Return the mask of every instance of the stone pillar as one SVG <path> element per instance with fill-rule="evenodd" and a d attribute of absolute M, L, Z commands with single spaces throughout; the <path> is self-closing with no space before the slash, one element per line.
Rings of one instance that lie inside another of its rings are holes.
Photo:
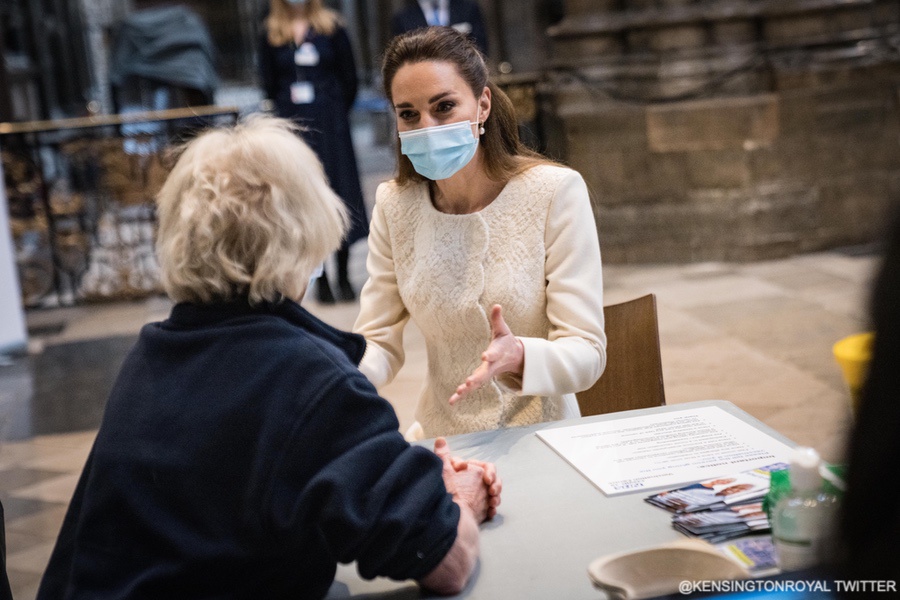
<path fill-rule="evenodd" d="M 0 283 L 0 348 L 0 355 L 24 355 L 27 351 L 27 332 L 21 297 L 18 272 L 16 266 L 14 247 L 11 232 L 7 198 L 4 183 L 3 165 L 0 161 Z M 23 359 L 3 366 L 3 381 L 0 387 L 0 440 L 13 440 L 26 438 L 31 435 L 31 401 L 33 394 L 34 384 L 29 362 Z"/>
<path fill-rule="evenodd" d="M 91 74 L 91 87 L 88 95 L 91 100 L 97 102 L 96 106 L 101 114 L 109 114 L 113 112 L 113 104 L 109 79 L 109 61 L 111 48 L 109 46 L 108 32 L 121 18 L 131 10 L 132 0 L 80 0 L 85 30 L 85 42 Z"/>
<path fill-rule="evenodd" d="M 5 190 L 2 164 L 0 164 L 0 281 L 5 282 L 0 287 L 0 353 L 13 353 L 24 352 L 26 347 L 26 330 L 17 271 L 15 263 L 15 257 L 10 228 L 9 214 Z"/>
<path fill-rule="evenodd" d="M 262 12 L 259 0 L 238 0 L 237 7 L 239 18 L 240 37 L 249 56 L 245 70 L 250 75 L 249 80 L 253 81 L 257 75 L 258 53 L 259 42 L 258 42 L 262 24 L 261 18 Z"/>
<path fill-rule="evenodd" d="M 774 2 L 663 0 L 569 0 L 567 18 L 551 30 L 555 64 L 546 93 L 559 130 L 554 151 L 583 173 L 593 193 L 604 259 L 612 262 L 750 260 L 871 241 L 878 233 L 887 204 L 900 201 L 900 103 L 900 56 L 892 48 L 891 38 L 900 32 L 900 13 L 895 0 L 782 0 Z"/>

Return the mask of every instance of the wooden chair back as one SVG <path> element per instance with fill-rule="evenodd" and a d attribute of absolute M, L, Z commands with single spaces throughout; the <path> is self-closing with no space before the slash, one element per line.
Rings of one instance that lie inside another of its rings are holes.
<path fill-rule="evenodd" d="M 605 370 L 597 382 L 590 388 L 576 395 L 581 412 L 585 416 L 665 405 L 665 400 L 655 295 L 651 294 L 632 300 L 604 307 L 605 327 L 607 338 L 607 362 Z"/>

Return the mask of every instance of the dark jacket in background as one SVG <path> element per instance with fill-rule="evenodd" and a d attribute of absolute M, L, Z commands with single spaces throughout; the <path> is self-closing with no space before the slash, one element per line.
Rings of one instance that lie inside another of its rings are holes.
<path fill-rule="evenodd" d="M 122 22 L 116 36 L 115 45 L 112 52 L 109 76 L 111 83 L 118 88 L 126 85 L 131 78 L 138 77 L 156 82 L 195 90 L 201 93 L 206 104 L 212 104 L 219 82 L 215 67 L 216 49 L 204 22 L 193 12 L 185 6 L 170 6 L 132 12 Z"/>
<path fill-rule="evenodd" d="M 260 44 L 259 55 L 260 76 L 265 96 L 273 101 L 277 116 L 293 120 L 307 129 L 302 134 L 304 140 L 316 153 L 322 163 L 330 185 L 347 206 L 351 217 L 351 227 L 346 238 L 348 245 L 368 235 L 368 222 L 350 130 L 349 113 L 357 94 L 358 82 L 355 62 L 349 37 L 343 28 L 338 27 L 332 35 L 323 35 L 310 28 L 304 41 L 314 45 L 319 57 L 317 65 L 297 66 L 294 60 L 296 45 L 291 43 L 276 47 L 271 46 L 264 31 Z M 310 82 L 314 89 L 315 100 L 306 104 L 293 104 L 290 91 L 291 85 L 298 81 Z"/>
<path fill-rule="evenodd" d="M 450 26 L 461 30 L 466 28 L 470 31 L 465 31 L 474 41 L 480 50 L 486 55 L 488 54 L 488 39 L 484 19 L 480 7 L 475 0 L 449 0 L 449 8 Z M 403 8 L 398 10 L 392 17 L 391 27 L 393 36 L 418 28 L 428 26 L 427 20 L 418 2 L 413 0 Z"/>
<path fill-rule="evenodd" d="M 356 367 L 366 345 L 362 338 L 327 326 L 293 302 L 251 308 L 245 301 L 211 306 L 178 304 L 167 321 L 145 325 L 113 388 L 104 419 L 74 495 L 38 595 L 39 599 L 86 598 L 320 598 L 327 593 L 338 562 L 356 561 L 363 577 L 421 578 L 438 565 L 454 542 L 460 512 L 443 485 L 441 460 L 425 448 L 409 446 L 400 435 L 395 414 Z"/>

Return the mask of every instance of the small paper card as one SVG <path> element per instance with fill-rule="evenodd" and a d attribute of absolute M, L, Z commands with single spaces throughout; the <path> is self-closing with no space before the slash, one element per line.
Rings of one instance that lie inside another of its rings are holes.
<path fill-rule="evenodd" d="M 767 494 L 770 484 L 771 472 L 788 468 L 788 463 L 779 462 L 759 468 L 709 479 L 679 488 L 658 493 L 646 498 L 648 502 L 675 513 L 689 513 L 710 510 L 720 510 L 734 504 L 745 503 L 761 499 Z"/>
<path fill-rule="evenodd" d="M 319 62 L 320 57 L 315 45 L 309 42 L 305 42 L 298 47 L 294 55 L 294 61 L 297 66 L 316 66 Z"/>
<path fill-rule="evenodd" d="M 311 82 L 304 81 L 292 83 L 290 87 L 291 99 L 294 104 L 309 104 L 313 102 L 315 98 L 315 92 L 313 84 Z"/>

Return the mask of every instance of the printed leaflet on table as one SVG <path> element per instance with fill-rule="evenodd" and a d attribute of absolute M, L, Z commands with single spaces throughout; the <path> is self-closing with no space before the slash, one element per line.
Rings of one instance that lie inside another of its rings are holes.
<path fill-rule="evenodd" d="M 689 409 L 605 420 L 538 431 L 537 435 L 589 480 L 608 495 L 675 486 L 708 479 L 723 474 L 763 467 L 789 458 L 791 450 L 789 446 L 718 406 L 706 406 Z"/>

